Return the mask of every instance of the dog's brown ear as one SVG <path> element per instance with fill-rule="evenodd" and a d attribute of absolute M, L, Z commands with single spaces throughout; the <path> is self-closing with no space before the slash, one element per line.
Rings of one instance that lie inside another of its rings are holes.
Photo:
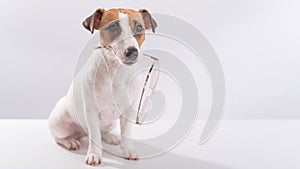
<path fill-rule="evenodd" d="M 84 27 L 88 30 L 93 34 L 93 33 L 95 29 L 99 29 L 102 16 L 105 10 L 103 9 L 97 9 L 92 15 L 85 19 L 86 20 L 82 23 Z"/>
<path fill-rule="evenodd" d="M 155 32 L 155 28 L 156 30 L 157 25 L 156 21 L 152 18 L 151 14 L 145 9 L 140 9 L 139 11 L 142 15 L 146 29 L 149 30 L 151 29 L 154 34 Z"/>

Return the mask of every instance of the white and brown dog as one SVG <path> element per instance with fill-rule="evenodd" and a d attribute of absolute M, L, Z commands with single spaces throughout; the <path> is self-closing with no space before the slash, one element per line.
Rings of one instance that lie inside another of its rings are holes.
<path fill-rule="evenodd" d="M 124 157 L 130 160 L 138 160 L 138 155 L 134 149 L 130 140 L 131 134 L 131 122 L 127 119 L 135 114 L 132 104 L 126 107 L 123 105 L 116 108 L 116 104 L 112 91 L 116 92 L 119 101 L 128 99 L 127 92 L 130 85 L 129 94 L 131 99 L 137 101 L 138 96 L 137 85 L 141 86 L 142 83 L 131 81 L 132 74 L 135 64 L 137 61 L 141 46 L 145 38 L 145 30 L 151 30 L 154 32 L 157 25 L 147 10 L 143 9 L 137 11 L 129 9 L 109 9 L 111 10 L 98 9 L 89 17 L 83 22 L 83 26 L 92 33 L 96 30 L 100 30 L 100 42 L 101 46 L 109 46 L 114 50 L 100 49 L 95 49 L 84 66 L 74 79 L 66 95 L 58 101 L 51 113 L 49 119 L 49 127 L 56 143 L 70 150 L 78 150 L 80 146 L 80 139 L 87 135 L 89 139 L 89 145 L 86 160 L 86 164 L 91 165 L 96 165 L 101 163 L 102 157 L 102 147 L 101 140 L 111 144 L 120 144 Z M 114 135 L 111 131 L 114 127 L 118 119 L 120 119 L 121 137 Z M 113 83 L 112 77 L 117 69 L 122 71 L 116 82 Z"/>

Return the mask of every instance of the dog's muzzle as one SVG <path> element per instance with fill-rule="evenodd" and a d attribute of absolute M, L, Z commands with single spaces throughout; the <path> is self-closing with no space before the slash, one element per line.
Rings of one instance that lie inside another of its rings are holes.
<path fill-rule="evenodd" d="M 130 47 L 126 49 L 124 53 L 125 59 L 126 60 L 122 63 L 130 65 L 135 63 L 137 60 L 137 58 L 139 54 L 138 50 L 134 47 Z"/>

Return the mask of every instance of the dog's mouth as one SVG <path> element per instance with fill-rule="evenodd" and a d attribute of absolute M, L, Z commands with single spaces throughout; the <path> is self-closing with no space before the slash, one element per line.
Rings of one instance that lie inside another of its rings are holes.
<path fill-rule="evenodd" d="M 137 58 L 136 60 L 130 61 L 126 60 L 128 61 L 124 60 L 126 61 L 123 61 L 123 64 L 128 65 L 132 65 L 137 62 Z"/>

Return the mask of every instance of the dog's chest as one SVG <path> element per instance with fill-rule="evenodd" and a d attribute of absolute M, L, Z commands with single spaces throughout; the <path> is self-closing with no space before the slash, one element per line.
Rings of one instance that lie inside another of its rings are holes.
<path fill-rule="evenodd" d="M 95 87 L 95 94 L 98 108 L 101 118 L 107 121 L 110 121 L 116 119 L 130 106 L 135 105 L 139 91 L 139 86 L 143 84 L 137 79 L 133 78 L 134 74 L 133 67 L 123 66 L 118 67 L 116 71 L 108 73 L 107 68 L 103 65 L 99 65 L 103 67 L 102 68 L 96 76 Z"/>

